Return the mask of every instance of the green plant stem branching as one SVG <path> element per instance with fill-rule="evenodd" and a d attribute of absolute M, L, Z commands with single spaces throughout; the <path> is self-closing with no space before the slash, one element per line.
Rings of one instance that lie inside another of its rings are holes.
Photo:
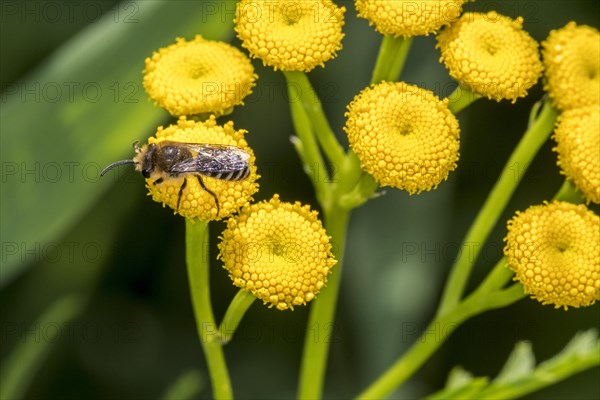
<path fill-rule="evenodd" d="M 320 179 L 319 174 L 320 170 L 324 170 L 327 175 L 327 171 L 323 169 L 325 163 L 316 140 L 314 130 L 308 117 L 304 111 L 302 103 L 299 101 L 290 102 L 291 115 L 297 137 L 292 137 L 292 143 L 297 151 L 302 162 L 305 173 L 310 177 L 313 184 L 318 201 L 322 204 L 328 204 L 331 200 L 330 196 L 331 192 L 326 183 L 329 179 Z"/>
<path fill-rule="evenodd" d="M 310 121 L 313 131 L 321 147 L 329 162 L 339 165 L 342 164 L 346 155 L 343 148 L 337 139 L 323 111 L 321 103 L 317 95 L 309 81 L 305 73 L 298 71 L 285 71 L 284 75 L 288 83 L 288 91 L 290 102 L 292 107 L 299 105 L 302 107 L 306 116 Z"/>
<path fill-rule="evenodd" d="M 344 153 L 324 116 L 323 112 L 318 99 L 305 75 L 298 72 L 290 73 L 286 71 L 285 75 L 290 87 L 294 87 L 301 96 L 300 101 L 294 101 L 290 103 L 291 112 L 298 139 L 295 145 L 307 173 L 311 177 L 325 217 L 325 226 L 334 247 L 334 254 L 338 262 L 328 280 L 326 290 L 322 290 L 312 305 L 305 339 L 303 356 L 301 364 L 298 393 L 298 398 L 320 398 L 327 364 L 327 358 L 339 288 L 344 243 L 349 215 L 349 210 L 341 208 L 335 203 L 334 193 L 337 193 L 343 182 L 347 182 L 348 175 L 355 173 L 356 169 Z M 338 180 L 334 180 L 328 175 L 323 179 L 312 174 L 313 166 L 324 166 L 319 143 L 323 149 L 323 154 L 328 157 L 329 162 L 335 163 L 340 171 Z"/>
<path fill-rule="evenodd" d="M 455 329 L 468 319 L 485 311 L 504 307 L 513 303 L 524 297 L 523 289 L 518 283 L 506 289 L 500 289 L 490 292 L 476 291 L 444 315 L 438 315 L 425 330 L 423 335 L 418 339 L 409 350 L 372 384 L 356 398 L 363 399 L 383 398 L 389 395 L 407 379 L 413 375 L 445 341 Z M 431 332 L 439 332 L 434 338 L 429 337 Z"/>
<path fill-rule="evenodd" d="M 378 188 L 373 178 L 361 172 L 359 160 L 352 151 L 344 152 L 326 118 L 319 101 L 306 76 L 299 72 L 286 72 L 291 99 L 299 97 L 299 101 L 292 101 L 290 107 L 298 138 L 294 143 L 303 162 L 305 169 L 310 176 L 313 165 L 324 166 L 323 154 L 340 168 L 335 180 L 329 175 L 326 182 L 319 179 L 313 180 L 319 201 L 324 212 L 326 229 L 331 236 L 339 262 L 329 279 L 327 287 L 312 304 L 302 360 L 298 393 L 298 398 L 321 398 L 329 348 L 339 288 L 344 245 L 350 210 L 370 199 Z M 477 254 L 468 259 L 460 256 L 452 270 L 438 313 L 430 328 L 444 329 L 445 337 L 465 320 L 484 311 L 511 304 L 524 296 L 521 286 L 515 284 L 503 290 L 512 275 L 505 267 L 505 259 L 500 260 L 481 286 L 465 299 L 461 298 Z M 464 243 L 483 243 L 496 223 L 531 161 L 554 127 L 556 112 L 547 102 L 537 116 L 537 107 L 533 113 L 530 126 L 510 158 L 503 172 L 467 235 Z M 444 341 L 419 340 L 414 346 L 360 396 L 364 398 L 385 396 L 389 394 L 416 371 Z M 410 46 L 410 40 L 383 37 L 371 83 L 395 80 L 400 74 Z M 459 88 L 453 96 L 456 100 L 449 104 L 455 114 L 480 97 L 467 90 Z"/>
<path fill-rule="evenodd" d="M 351 209 L 360 205 L 372 197 L 378 186 L 373 178 L 361 170 L 358 158 L 350 149 L 346 154 L 335 136 L 324 114 L 319 100 L 306 75 L 299 72 L 286 72 L 285 76 L 290 87 L 295 87 L 301 95 L 301 107 L 293 101 L 290 105 L 293 119 L 300 142 L 296 146 L 305 166 L 305 170 L 310 171 L 307 166 L 319 161 L 320 151 L 327 157 L 328 161 L 339 168 L 336 177 L 329 176 L 326 184 L 319 180 L 313 180 L 324 215 L 325 226 L 332 239 L 334 250 L 338 263 L 329 278 L 327 287 L 312 304 L 306 333 L 299 381 L 298 398 L 321 398 L 327 362 L 330 339 L 333 333 L 335 312 L 339 290 L 346 233 Z M 382 42 L 372 80 L 372 84 L 383 80 L 394 81 L 400 74 L 411 43 L 410 39 L 385 37 Z"/>
<path fill-rule="evenodd" d="M 220 399 L 233 399 L 233 393 L 222 347 L 214 317 L 210 298 L 209 259 L 206 248 L 206 244 L 208 240 L 208 221 L 203 221 L 186 219 L 186 260 L 192 303 L 197 326 L 197 331 L 207 362 L 213 390 L 213 397 Z"/>
<path fill-rule="evenodd" d="M 436 317 L 425 332 L 442 330 L 441 340 L 429 340 L 424 335 L 379 378 L 358 397 L 361 398 L 379 398 L 387 396 L 415 372 L 435 351 L 455 328 L 468 319 L 484 311 L 509 305 L 525 296 L 521 285 L 515 284 L 503 289 L 512 276 L 512 272 L 506 267 L 506 259 L 502 258 L 496 265 L 481 284 L 470 296 L 461 300 L 466 284 L 477 256 L 477 249 L 474 254 L 469 254 L 468 258 L 461 252 L 452 270 Z M 557 114 L 556 110 L 546 101 L 538 115 L 530 119 L 530 125 L 508 161 L 503 171 L 470 229 L 463 243 L 478 243 L 480 248 L 497 222 L 506 205 L 519 183 L 528 166 L 541 146 L 546 141 L 553 129 Z M 532 113 L 536 114 L 540 107 L 534 107 Z M 569 190 L 562 188 L 561 193 L 565 193 Z M 517 173 L 512 172 L 517 167 Z"/>
<path fill-rule="evenodd" d="M 490 232 L 496 224 L 508 202 L 540 147 L 544 144 L 553 130 L 557 114 L 557 112 L 547 101 L 542 108 L 538 117 L 535 121 L 527 130 L 510 157 L 497 181 L 464 239 L 463 244 L 476 244 L 472 252 L 460 252 L 450 272 L 438 311 L 438 314 L 442 315 L 455 307 L 462 296 L 474 263 Z"/>

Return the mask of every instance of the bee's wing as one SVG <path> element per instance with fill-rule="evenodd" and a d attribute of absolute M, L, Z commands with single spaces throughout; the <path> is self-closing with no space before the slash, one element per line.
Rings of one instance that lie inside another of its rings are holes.
<path fill-rule="evenodd" d="M 241 148 L 234 146 L 218 144 L 178 143 L 179 146 L 184 146 L 193 152 L 193 157 L 173 165 L 170 171 L 179 173 L 194 172 L 207 174 L 218 173 L 225 173 L 238 171 L 247 167 L 250 155 Z"/>

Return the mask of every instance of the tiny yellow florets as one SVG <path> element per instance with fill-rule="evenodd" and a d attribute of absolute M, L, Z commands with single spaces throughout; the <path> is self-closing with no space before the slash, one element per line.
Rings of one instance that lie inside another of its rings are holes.
<path fill-rule="evenodd" d="M 537 42 L 526 32 L 522 29 L 523 19 L 520 17 L 515 20 L 492 12 L 486 14 L 476 13 L 466 13 L 456 22 L 442 30 L 437 39 L 441 54 L 440 60 L 444 62 L 451 76 L 463 86 L 470 88 L 473 92 L 497 101 L 505 99 L 515 102 L 517 98 L 526 96 L 528 90 L 538 81 L 543 69 L 539 55 Z"/>
<path fill-rule="evenodd" d="M 223 125 L 218 125 L 214 116 L 203 122 L 188 120 L 182 116 L 177 123 L 164 128 L 159 127 L 154 137 L 149 138 L 148 143 L 158 143 L 162 141 L 169 141 L 187 143 L 222 144 L 236 146 L 247 152 L 251 156 L 248 161 L 250 168 L 250 175 L 242 181 L 229 181 L 203 176 L 201 178 L 207 188 L 216 194 L 221 209 L 218 216 L 215 200 L 212 195 L 202 188 L 197 178 L 191 175 L 187 178 L 187 182 L 182 194 L 178 211 L 177 206 L 179 198 L 179 193 L 184 177 L 170 177 L 166 174 L 146 179 L 147 187 L 153 200 L 167 205 L 185 218 L 198 218 L 204 220 L 213 220 L 220 219 L 230 216 L 252 200 L 252 195 L 258 191 L 258 178 L 253 151 L 248 145 L 244 138 L 246 130 L 235 130 L 231 121 Z M 163 182 L 156 184 L 152 183 L 159 177 L 163 178 Z"/>
<path fill-rule="evenodd" d="M 348 107 L 347 118 L 345 129 L 351 147 L 360 160 L 362 168 L 374 177 L 381 186 L 390 186 L 406 190 L 411 194 L 436 188 L 438 184 L 447 179 L 449 172 L 454 170 L 459 156 L 459 127 L 457 119 L 448 109 L 448 100 L 441 100 L 430 91 L 402 82 L 395 83 L 383 82 L 365 89 L 359 93 Z"/>
<path fill-rule="evenodd" d="M 532 206 L 523 212 L 518 212 L 508 223 L 508 231 L 504 252 L 508 259 L 509 266 L 516 274 L 515 279 L 521 282 L 526 293 L 543 304 L 552 304 L 557 308 L 588 306 L 600 299 L 600 218 L 584 205 L 575 205 L 570 203 L 555 201 L 549 204 Z"/>
<path fill-rule="evenodd" d="M 575 22 L 570 22 L 564 28 L 551 31 L 548 37 L 542 44 L 542 52 L 547 82 L 545 86 L 555 106 L 560 110 L 565 110 L 578 107 L 596 105 L 600 104 L 600 34 L 598 30 L 585 25 L 577 26 Z"/>
<path fill-rule="evenodd" d="M 208 114 L 222 115 L 230 112 L 235 105 L 243 104 L 243 99 L 252 92 L 256 77 L 251 61 L 244 53 L 227 43 L 207 40 L 198 35 L 191 42 L 179 37 L 175 44 L 162 48 L 146 60 L 143 83 L 146 91 L 151 99 L 174 116 Z"/>
<path fill-rule="evenodd" d="M 561 113 L 553 138 L 558 143 L 554 149 L 558 154 L 558 164 L 561 168 L 561 172 L 585 195 L 586 199 L 595 203 L 600 203 L 600 105 L 591 106 L 567 110 Z"/>
<path fill-rule="evenodd" d="M 343 37 L 342 28 L 344 21 L 345 8 L 336 6 L 331 0 L 304 0 L 300 1 L 280 0 L 241 0 L 237 6 L 235 22 L 235 29 L 242 42 L 242 46 L 248 50 L 253 58 L 261 58 L 264 64 L 285 71 L 302 71 L 307 72 L 335 57 L 337 52 L 342 48 L 341 41 Z"/>
<path fill-rule="evenodd" d="M 368 20 L 370 25 L 374 25 L 376 30 L 383 35 L 407 37 L 411 36 L 428 35 L 436 32 L 442 27 L 451 23 L 461 15 L 464 0 L 415 1 L 411 0 L 355 0 L 355 5 L 359 16 Z"/>
<path fill-rule="evenodd" d="M 305 304 L 313 299 L 325 285 L 331 269 L 337 262 L 331 251 L 330 237 L 326 233 L 315 211 L 311 211 L 308 205 L 303 206 L 298 202 L 293 204 L 280 201 L 276 194 L 271 200 L 245 206 L 238 215 L 229 219 L 219 247 L 221 259 L 235 285 L 250 292 L 265 303 L 282 310 Z"/>

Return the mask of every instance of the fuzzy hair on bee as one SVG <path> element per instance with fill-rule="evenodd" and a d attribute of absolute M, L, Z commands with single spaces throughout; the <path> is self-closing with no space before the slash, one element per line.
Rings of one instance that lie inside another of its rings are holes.
<path fill-rule="evenodd" d="M 177 208 L 178 212 L 183 192 L 187 184 L 187 180 L 193 177 L 197 179 L 201 187 L 215 199 L 218 216 L 220 211 L 220 207 L 218 199 L 214 192 L 207 188 L 203 181 L 202 176 L 229 181 L 239 181 L 248 177 L 250 173 L 249 161 L 250 155 L 241 148 L 235 146 L 219 144 L 191 143 L 168 141 L 162 141 L 157 143 L 145 144 L 140 148 L 137 141 L 133 144 L 136 154 L 131 160 L 121 160 L 107 166 L 100 174 L 101 177 L 114 167 L 126 164 L 133 164 L 136 171 L 140 172 L 146 178 L 151 180 L 153 185 L 159 185 L 167 179 L 183 178 L 178 195 Z"/>

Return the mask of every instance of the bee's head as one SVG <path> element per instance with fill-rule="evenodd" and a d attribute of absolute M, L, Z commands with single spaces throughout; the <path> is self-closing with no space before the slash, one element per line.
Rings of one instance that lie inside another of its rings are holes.
<path fill-rule="evenodd" d="M 140 151 L 136 150 L 141 158 L 140 162 L 136 164 L 136 169 L 141 169 L 141 172 L 144 178 L 149 178 L 154 168 L 155 163 L 154 159 L 156 151 L 156 144 L 153 143 L 143 147 Z M 138 158 L 139 157 L 135 156 L 134 161 Z"/>

